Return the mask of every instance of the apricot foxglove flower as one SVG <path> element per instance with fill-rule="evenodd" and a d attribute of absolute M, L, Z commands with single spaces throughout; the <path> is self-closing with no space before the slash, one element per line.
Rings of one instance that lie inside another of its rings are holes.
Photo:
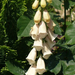
<path fill-rule="evenodd" d="M 39 57 L 39 59 L 37 61 L 37 66 L 36 71 L 40 74 L 44 74 L 42 73 L 46 72 L 45 65 L 45 63 L 43 59 L 41 58 L 43 57 Z"/>
<path fill-rule="evenodd" d="M 59 35 L 53 33 L 50 28 L 49 30 L 48 28 L 48 35 L 52 42 L 57 36 Z"/>
<path fill-rule="evenodd" d="M 39 38 L 45 38 L 48 33 L 47 34 L 47 29 L 45 24 L 43 20 L 40 24 L 39 29 Z"/>
<path fill-rule="evenodd" d="M 37 53 L 35 48 L 33 48 L 30 52 L 26 59 L 27 59 L 30 65 L 34 64 L 35 62 L 36 57 Z"/>
<path fill-rule="evenodd" d="M 31 28 L 30 35 L 32 38 L 32 39 L 36 40 L 38 38 L 39 30 L 39 26 L 36 24 Z"/>
<path fill-rule="evenodd" d="M 51 49 L 55 44 L 55 42 L 54 41 L 50 41 L 52 40 L 48 37 L 50 36 L 48 36 L 45 38 L 46 42 L 50 48 Z"/>
<path fill-rule="evenodd" d="M 37 8 L 39 4 L 39 0 L 35 0 L 33 4 L 32 5 L 32 9 L 36 9 Z"/>
<path fill-rule="evenodd" d="M 38 8 L 38 10 L 35 14 L 34 19 L 35 24 L 38 24 L 41 20 L 41 12 Z"/>
<path fill-rule="evenodd" d="M 49 23 L 50 21 L 50 16 L 47 10 L 44 10 L 43 13 L 43 18 L 46 23 Z"/>
<path fill-rule="evenodd" d="M 35 40 L 33 45 L 34 49 L 35 47 L 37 51 L 40 51 L 43 47 L 43 43 L 41 39 L 37 39 L 39 40 Z"/>
<path fill-rule="evenodd" d="M 47 25 L 52 31 L 54 31 L 54 28 L 56 25 L 52 20 L 51 18 L 49 23 L 47 23 Z"/>
<path fill-rule="evenodd" d="M 31 65 L 28 70 L 25 74 L 28 75 L 37 75 L 36 68 L 36 66 L 35 65 Z"/>
<path fill-rule="evenodd" d="M 71 15 L 72 20 L 75 20 L 75 12 L 72 12 Z"/>
<path fill-rule="evenodd" d="M 52 0 L 47 0 L 48 3 L 52 3 Z"/>
<path fill-rule="evenodd" d="M 44 8 L 46 7 L 46 1 L 45 0 L 41 0 L 41 7 Z"/>
<path fill-rule="evenodd" d="M 52 53 L 47 43 L 45 41 L 44 44 L 44 48 L 42 49 L 43 57 L 44 59 L 48 59 Z"/>

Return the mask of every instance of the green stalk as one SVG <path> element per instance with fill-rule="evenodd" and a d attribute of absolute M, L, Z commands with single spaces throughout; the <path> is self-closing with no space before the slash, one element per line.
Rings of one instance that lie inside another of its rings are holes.
<path fill-rule="evenodd" d="M 66 27 L 66 0 L 64 0 L 64 33 L 65 35 Z"/>

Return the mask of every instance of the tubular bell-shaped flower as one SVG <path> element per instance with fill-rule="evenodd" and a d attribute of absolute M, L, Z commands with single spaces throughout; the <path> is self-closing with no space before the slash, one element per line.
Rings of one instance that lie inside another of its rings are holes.
<path fill-rule="evenodd" d="M 44 48 L 42 49 L 43 57 L 43 58 L 48 59 L 52 53 L 50 50 L 50 49 L 47 43 L 45 41 L 44 44 Z"/>
<path fill-rule="evenodd" d="M 38 8 L 38 10 L 35 14 L 34 19 L 35 24 L 38 24 L 41 20 L 41 12 Z"/>
<path fill-rule="evenodd" d="M 48 35 L 52 42 L 57 36 L 59 35 L 53 33 L 49 28 L 48 30 Z"/>
<path fill-rule="evenodd" d="M 56 44 L 52 41 L 51 40 L 48 35 L 45 39 L 47 44 L 49 45 L 50 49 Z"/>
<path fill-rule="evenodd" d="M 44 8 L 46 7 L 46 1 L 45 0 L 41 0 L 41 7 Z"/>
<path fill-rule="evenodd" d="M 30 35 L 32 38 L 32 39 L 36 40 L 38 38 L 39 30 L 39 26 L 36 24 L 31 28 Z"/>
<path fill-rule="evenodd" d="M 52 0 L 47 0 L 48 3 L 52 3 Z"/>
<path fill-rule="evenodd" d="M 41 39 L 37 39 L 39 40 L 35 40 L 33 45 L 34 49 L 35 47 L 37 51 L 40 51 L 43 47 L 43 43 Z"/>
<path fill-rule="evenodd" d="M 37 75 L 36 68 L 36 66 L 35 65 L 31 65 L 28 70 L 25 74 L 26 75 Z"/>
<path fill-rule="evenodd" d="M 54 27 L 57 25 L 50 19 L 50 21 L 51 22 L 47 23 L 47 25 L 52 31 L 54 31 Z"/>
<path fill-rule="evenodd" d="M 34 64 L 35 62 L 35 58 L 36 60 L 37 53 L 35 48 L 33 48 L 30 52 L 26 59 L 27 59 L 30 65 Z"/>
<path fill-rule="evenodd" d="M 32 9 L 36 9 L 37 8 L 39 4 L 39 0 L 35 0 L 33 4 L 32 5 Z"/>
<path fill-rule="evenodd" d="M 39 29 L 39 38 L 45 38 L 48 33 L 47 34 L 47 29 L 45 24 L 43 20 L 40 24 Z"/>
<path fill-rule="evenodd" d="M 50 21 L 50 16 L 47 10 L 44 10 L 43 13 L 43 18 L 46 23 L 49 23 Z"/>
<path fill-rule="evenodd" d="M 40 74 L 44 74 L 42 73 L 46 72 L 45 65 L 45 63 L 43 59 L 41 58 L 43 57 L 39 57 L 39 59 L 37 61 L 37 66 L 36 71 Z"/>

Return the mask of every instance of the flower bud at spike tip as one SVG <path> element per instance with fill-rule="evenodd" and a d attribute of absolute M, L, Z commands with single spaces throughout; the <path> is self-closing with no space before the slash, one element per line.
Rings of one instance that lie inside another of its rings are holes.
<path fill-rule="evenodd" d="M 42 11 L 38 10 L 35 15 L 34 17 L 34 21 L 36 25 L 37 24 L 41 21 L 41 12 Z"/>
<path fill-rule="evenodd" d="M 50 50 L 50 49 L 47 43 L 44 42 L 44 48 L 42 49 L 43 57 L 44 59 L 48 59 L 52 53 Z"/>
<path fill-rule="evenodd" d="M 30 35 L 32 38 L 32 39 L 36 40 L 38 37 L 39 31 L 39 27 L 36 23 L 31 29 L 30 31 Z"/>
<path fill-rule="evenodd" d="M 43 59 L 41 58 L 43 57 L 39 57 L 39 59 L 37 61 L 37 66 L 36 71 L 40 74 L 44 74 L 42 73 L 46 72 L 45 65 L 45 63 Z"/>
<path fill-rule="evenodd" d="M 33 45 L 34 49 L 35 47 L 37 51 L 40 51 L 43 47 L 43 43 L 41 39 L 37 39 L 39 40 L 35 40 Z"/>
<path fill-rule="evenodd" d="M 32 9 L 36 9 L 38 7 L 39 3 L 39 1 L 37 0 L 35 0 L 33 4 L 32 5 Z"/>
<path fill-rule="evenodd" d="M 52 3 L 52 0 L 47 0 L 48 3 Z"/>
<path fill-rule="evenodd" d="M 36 55 L 37 55 L 36 50 L 34 47 L 30 52 L 26 59 L 27 59 L 30 65 L 34 64 L 35 63 Z"/>
<path fill-rule="evenodd" d="M 36 66 L 35 65 L 31 65 L 28 70 L 25 74 L 26 75 L 37 75 L 36 68 Z"/>
<path fill-rule="evenodd" d="M 50 16 L 47 10 L 44 10 L 43 13 L 43 18 L 46 23 L 49 23 L 50 21 Z"/>
<path fill-rule="evenodd" d="M 41 7 L 44 8 L 46 7 L 46 1 L 45 0 L 41 0 Z"/>
<path fill-rule="evenodd" d="M 45 38 L 48 33 L 47 32 L 46 26 L 43 20 L 40 24 L 39 29 L 39 38 Z"/>

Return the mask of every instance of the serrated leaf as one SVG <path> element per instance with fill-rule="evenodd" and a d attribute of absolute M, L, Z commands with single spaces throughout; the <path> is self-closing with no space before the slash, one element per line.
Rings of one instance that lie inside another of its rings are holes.
<path fill-rule="evenodd" d="M 75 20 L 72 24 L 67 27 L 65 35 L 66 41 L 66 43 L 71 45 L 75 44 Z"/>
<path fill-rule="evenodd" d="M 17 75 L 24 75 L 25 71 L 19 67 L 14 64 L 13 65 L 10 61 L 6 61 L 6 64 L 7 68 L 12 74 Z"/>
<path fill-rule="evenodd" d="M 58 22 L 56 21 L 55 14 L 54 13 L 50 13 L 51 18 L 56 25 L 54 28 L 55 29 L 55 33 L 59 35 L 63 35 L 61 33 L 61 28 L 59 26 Z"/>
<path fill-rule="evenodd" d="M 55 8 L 57 9 L 61 9 L 61 1 L 59 0 L 52 0 L 52 1 L 51 5 Z"/>
<path fill-rule="evenodd" d="M 34 25 L 34 21 L 29 18 L 26 16 L 22 16 L 18 19 L 17 23 L 18 33 L 17 31 L 18 39 L 20 39 L 22 37 L 28 37 L 29 35 L 30 30 L 33 25 Z"/>

